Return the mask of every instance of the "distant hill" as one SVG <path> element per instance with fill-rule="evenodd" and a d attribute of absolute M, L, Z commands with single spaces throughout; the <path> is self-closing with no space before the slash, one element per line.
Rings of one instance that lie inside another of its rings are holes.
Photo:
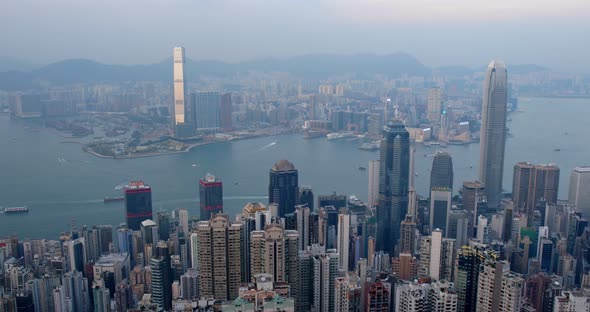
<path fill-rule="evenodd" d="M 430 69 L 408 54 L 401 53 L 385 55 L 362 54 L 356 55 L 334 55 L 328 54 L 306 55 L 283 59 L 262 59 L 237 63 L 227 63 L 219 61 L 203 61 L 187 60 L 185 70 L 188 76 L 202 75 L 225 76 L 240 72 L 258 71 L 265 72 L 287 72 L 304 78 L 308 77 L 321 78 L 336 74 L 355 74 L 362 75 L 385 74 L 391 76 L 397 76 L 402 74 L 419 75 L 426 75 L 430 74 Z M 0 71 L 0 89 L 11 90 L 28 89 L 36 86 L 43 82 L 55 84 L 81 83 L 97 83 L 104 82 L 109 83 L 125 81 L 167 81 L 172 79 L 172 60 L 170 58 L 158 63 L 143 65 L 111 65 L 85 59 L 70 59 L 54 63 L 29 71 Z"/>
<path fill-rule="evenodd" d="M 365 54 L 347 55 L 325 54 L 312 54 L 280 59 L 261 59 L 236 63 L 202 60 L 198 61 L 187 59 L 185 71 L 189 79 L 203 75 L 224 77 L 230 75 L 252 71 L 267 72 L 287 72 L 299 77 L 320 79 L 339 74 L 352 74 L 360 78 L 370 77 L 376 74 L 383 74 L 391 77 L 395 77 L 403 74 L 425 76 L 435 72 L 450 75 L 468 75 L 474 72 L 483 70 L 460 66 L 452 66 L 440 67 L 432 69 L 427 67 L 411 55 L 402 52 L 385 55 Z M 14 64 L 6 70 L 0 69 L 0 90 L 24 90 L 37 87 L 42 83 L 59 84 L 86 83 L 113 83 L 127 81 L 172 81 L 172 59 L 168 58 L 158 63 L 142 65 L 111 65 L 85 59 L 70 59 L 31 69 L 27 71 L 23 69 L 16 70 L 20 65 Z M 509 72 L 518 73 L 547 70 L 548 69 L 535 65 L 514 65 L 509 67 Z"/>

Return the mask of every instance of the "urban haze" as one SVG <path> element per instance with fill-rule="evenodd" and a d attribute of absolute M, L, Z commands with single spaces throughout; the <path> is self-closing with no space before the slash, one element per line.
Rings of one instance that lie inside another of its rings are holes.
<path fill-rule="evenodd" d="M 120 1 L 26 0 L 0 3 L 0 312 L 239 311 L 389 312 L 432 311 L 590 312 L 590 152 L 587 127 L 590 114 L 590 42 L 590 1 L 474 1 L 290 0 Z"/>

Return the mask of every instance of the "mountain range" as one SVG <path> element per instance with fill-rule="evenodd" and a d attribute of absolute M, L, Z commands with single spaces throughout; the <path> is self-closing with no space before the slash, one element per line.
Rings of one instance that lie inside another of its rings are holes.
<path fill-rule="evenodd" d="M 354 74 L 357 78 L 368 77 L 377 74 L 382 74 L 395 77 L 403 74 L 414 75 L 430 75 L 433 71 L 445 74 L 462 75 L 484 70 L 480 68 L 471 68 L 463 66 L 453 66 L 434 68 L 427 67 L 411 55 L 402 52 L 385 55 L 366 54 L 346 55 L 324 54 L 314 54 L 298 56 L 284 59 L 261 59 L 236 63 L 230 63 L 219 61 L 196 60 L 186 59 L 185 72 L 190 78 L 201 75 L 212 76 L 225 76 L 253 71 L 266 72 L 287 72 L 298 77 L 322 79 L 332 75 L 345 74 Z M 111 83 L 127 81 L 172 81 L 172 59 L 168 58 L 158 63 L 142 65 L 117 65 L 105 64 L 85 59 L 69 59 L 36 68 L 27 63 L 18 63 L 13 59 L 0 59 L 0 90 L 24 90 L 37 87 L 43 83 L 57 84 L 88 83 Z M 538 71 L 547 69 L 534 65 L 518 65 L 509 67 L 511 71 Z M 20 66 L 21 70 L 15 70 Z"/>

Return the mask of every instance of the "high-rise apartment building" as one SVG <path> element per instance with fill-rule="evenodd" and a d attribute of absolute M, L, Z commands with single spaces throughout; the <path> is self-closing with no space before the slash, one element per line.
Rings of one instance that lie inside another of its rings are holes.
<path fill-rule="evenodd" d="M 223 186 L 222 181 L 218 179 L 213 175 L 207 174 L 206 177 L 199 180 L 200 212 L 200 220 L 208 220 L 212 215 L 223 212 Z"/>
<path fill-rule="evenodd" d="M 427 119 L 431 122 L 437 124 L 440 120 L 442 108 L 441 89 L 438 87 L 428 89 L 428 104 Z"/>
<path fill-rule="evenodd" d="M 483 182 L 485 186 L 485 193 L 489 206 L 493 208 L 497 208 L 500 202 L 502 191 L 502 181 L 504 164 L 505 146 L 507 133 L 506 128 L 507 102 L 507 96 L 508 88 L 506 67 L 504 63 L 500 61 L 492 61 L 489 65 L 486 72 L 484 86 L 480 138 L 479 180 Z"/>
<path fill-rule="evenodd" d="M 392 293 L 392 284 L 384 281 L 378 280 L 373 282 L 367 282 L 368 285 L 365 286 L 365 306 L 363 311 L 376 312 L 386 312 L 391 311 L 391 306 L 392 304 L 391 299 L 393 298 Z"/>
<path fill-rule="evenodd" d="M 278 205 L 278 215 L 275 217 L 283 217 L 287 214 L 295 212 L 295 207 L 298 203 L 299 195 L 298 172 L 292 163 L 283 159 L 274 164 L 270 171 L 269 188 L 269 203 L 273 203 Z"/>
<path fill-rule="evenodd" d="M 478 248 L 469 246 L 462 246 L 457 256 L 457 266 L 455 276 L 455 286 L 458 297 L 457 312 L 474 312 L 478 311 L 477 303 L 478 283 L 479 274 L 481 265 L 488 255 L 482 250 Z"/>
<path fill-rule="evenodd" d="M 400 254 L 403 253 L 408 253 L 414 255 L 416 251 L 415 243 L 416 241 L 416 223 L 413 217 L 408 214 L 400 226 L 400 233 L 399 250 Z"/>
<path fill-rule="evenodd" d="M 477 292 L 477 311 L 487 312 L 498 311 L 517 312 L 521 311 L 523 302 L 522 298 L 522 294 L 524 286 L 524 279 L 518 275 L 509 271 L 510 265 L 507 261 L 486 260 L 483 265 L 478 277 Z"/>
<path fill-rule="evenodd" d="M 381 142 L 380 155 L 379 203 L 377 209 L 378 226 L 377 233 L 377 250 L 384 251 L 391 254 L 394 250 L 399 238 L 401 222 L 406 215 L 408 211 L 409 172 L 410 162 L 410 145 L 409 134 L 402 122 L 397 119 L 393 119 L 385 127 L 383 133 L 384 137 Z"/>
<path fill-rule="evenodd" d="M 145 220 L 152 218 L 152 204 L 151 187 L 147 185 L 142 181 L 132 181 L 124 189 L 125 204 L 126 210 L 126 221 L 128 228 L 134 231 L 140 230 L 140 223 Z"/>
<path fill-rule="evenodd" d="M 396 285 L 396 291 L 394 311 L 457 311 L 458 297 L 456 292 L 451 283 L 447 281 L 438 281 L 430 284 L 427 283 L 403 282 Z"/>
<path fill-rule="evenodd" d="M 422 237 L 420 243 L 420 259 L 418 269 L 418 275 L 421 277 L 429 277 L 433 280 L 447 280 L 449 281 L 453 279 L 454 260 L 455 250 L 455 240 L 443 238 L 443 232 L 439 230 L 434 230 L 431 235 Z"/>
<path fill-rule="evenodd" d="M 341 208 L 338 217 L 337 249 L 340 256 L 339 259 L 339 269 L 344 271 L 348 271 L 349 267 L 349 258 L 351 227 L 350 214 L 347 208 Z"/>
<path fill-rule="evenodd" d="M 179 230 L 186 235 L 189 235 L 190 231 L 189 222 L 189 214 L 187 209 L 186 208 L 182 208 L 178 210 L 178 214 Z"/>
<path fill-rule="evenodd" d="M 237 298 L 242 272 L 242 250 L 243 246 L 242 233 L 242 223 L 232 223 L 227 215 L 217 214 L 212 217 L 209 221 L 199 221 L 196 226 L 196 232 L 198 235 L 198 262 L 200 274 L 199 288 L 201 296 L 212 297 L 221 300 L 232 300 Z"/>
<path fill-rule="evenodd" d="M 297 289 L 296 284 L 298 276 L 297 266 L 298 248 L 297 243 L 298 239 L 298 235 L 297 231 L 291 230 L 284 230 L 282 226 L 278 224 L 268 224 L 263 231 L 252 231 L 250 242 L 250 273 L 253 279 L 256 275 L 265 273 L 272 275 L 274 282 L 288 282 L 291 287 L 294 294 Z"/>
<path fill-rule="evenodd" d="M 339 256 L 335 249 L 326 249 L 322 246 L 318 245 L 312 245 L 305 250 L 299 253 L 299 279 L 297 285 L 296 307 L 294 311 L 310 311 L 327 312 L 335 310 L 335 280 L 338 276 L 338 270 Z"/>
<path fill-rule="evenodd" d="M 572 170 L 570 175 L 569 192 L 568 200 L 570 204 L 575 206 L 579 210 L 582 212 L 582 215 L 587 217 L 590 216 L 590 190 L 590 170 L 590 166 L 585 166 L 581 167 L 577 167 Z"/>
<path fill-rule="evenodd" d="M 437 188 L 442 188 L 449 189 L 452 193 L 453 185 L 453 167 L 451 155 L 447 152 L 442 152 L 438 151 L 435 155 L 433 159 L 430 180 L 430 190 Z"/>
<path fill-rule="evenodd" d="M 369 207 L 374 207 L 378 204 L 379 200 L 379 184 L 380 160 L 370 160 L 368 170 L 369 177 L 368 186 L 368 203 Z"/>
<path fill-rule="evenodd" d="M 297 232 L 299 237 L 298 240 L 298 250 L 305 250 L 310 244 L 310 238 L 312 231 L 310 224 L 310 208 L 304 205 L 296 206 L 296 212 Z"/>
<path fill-rule="evenodd" d="M 356 280 L 352 278 L 344 277 L 337 277 L 335 280 L 335 312 L 340 312 L 361 311 L 361 297 L 362 299 L 361 287 L 357 285 Z"/>

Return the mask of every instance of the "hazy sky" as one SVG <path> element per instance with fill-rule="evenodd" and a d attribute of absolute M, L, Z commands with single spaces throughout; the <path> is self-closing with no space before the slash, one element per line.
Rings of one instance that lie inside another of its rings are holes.
<path fill-rule="evenodd" d="M 590 69 L 590 0 L 177 0 L 96 0 L 92 1 L 70 0 L 0 0 L 0 56 L 11 56 L 38 62 L 45 62 L 68 58 L 88 58 L 109 63 L 140 63 L 157 62 L 171 55 L 173 46 L 183 44 L 189 57 L 197 59 L 215 59 L 231 61 L 264 57 L 278 57 L 314 53 L 337 53 L 346 54 L 372 52 L 381 54 L 402 51 L 410 53 L 429 66 L 463 64 L 484 66 L 493 58 L 502 58 L 508 63 L 534 63 L 560 69 Z"/>

